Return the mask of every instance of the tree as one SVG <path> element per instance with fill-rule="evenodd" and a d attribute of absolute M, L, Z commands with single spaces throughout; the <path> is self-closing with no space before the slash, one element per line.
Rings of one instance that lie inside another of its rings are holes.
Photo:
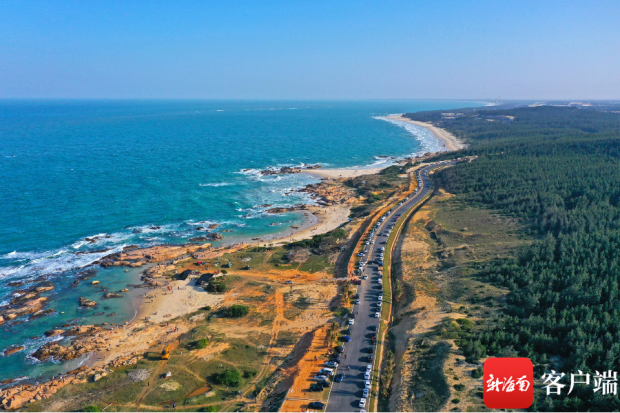
<path fill-rule="evenodd" d="M 237 368 L 233 367 L 213 375 L 213 381 L 217 384 L 223 385 L 231 387 L 238 387 L 241 383 L 241 374 Z"/>
<path fill-rule="evenodd" d="M 235 318 L 239 318 L 245 316 L 249 313 L 249 307 L 244 305 L 243 305 L 236 304 L 231 306 L 224 310 L 224 314 L 226 317 Z"/>

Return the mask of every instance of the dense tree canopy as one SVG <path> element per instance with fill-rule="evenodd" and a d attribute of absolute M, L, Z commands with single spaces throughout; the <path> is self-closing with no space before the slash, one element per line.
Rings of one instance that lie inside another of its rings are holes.
<path fill-rule="evenodd" d="M 467 141 L 470 147 L 459 154 L 479 156 L 474 162 L 458 164 L 439 173 L 437 178 L 445 188 L 473 204 L 481 204 L 520 218 L 529 223 L 532 233 L 541 239 L 521 251 L 515 259 L 496 260 L 483 266 L 480 275 L 490 281 L 502 284 L 510 289 L 505 315 L 495 322 L 484 324 L 458 343 L 471 361 L 487 356 L 497 356 L 514 350 L 536 362 L 538 374 L 552 366 L 564 372 L 620 370 L 620 305 L 618 290 L 620 279 L 620 113 L 564 107 L 530 107 L 507 110 L 463 111 L 463 115 L 450 119 L 438 112 L 428 112 L 408 115 L 417 120 L 432 121 Z M 560 398 L 541 398 L 534 407 L 543 410 L 619 410 L 619 396 L 603 397 L 589 389 Z"/>

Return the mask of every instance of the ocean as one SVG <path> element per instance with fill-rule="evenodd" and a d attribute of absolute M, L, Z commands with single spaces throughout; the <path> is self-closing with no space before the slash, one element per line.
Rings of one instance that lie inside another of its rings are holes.
<path fill-rule="evenodd" d="M 18 377 L 39 380 L 76 367 L 83 359 L 65 363 L 40 363 L 28 355 L 49 339 L 42 337 L 43 332 L 71 321 L 83 324 L 104 322 L 121 323 L 136 316 L 135 300 L 107 300 L 103 313 L 78 308 L 77 297 L 101 298 L 83 283 L 76 286 L 72 282 L 80 269 L 103 256 L 135 244 L 143 246 L 170 243 L 181 243 L 198 234 L 195 227 L 218 223 L 218 231 L 227 230 L 221 243 L 230 243 L 277 234 L 281 228 L 299 224 L 303 218 L 299 213 L 272 215 L 265 212 L 270 207 L 312 202 L 293 190 L 318 180 L 306 174 L 261 176 L 258 171 L 270 167 L 318 164 L 331 168 L 369 166 L 387 162 L 383 156 L 402 157 L 441 149 L 433 135 L 423 128 L 387 121 L 381 116 L 396 113 L 478 106 L 475 102 L 430 100 L 426 101 L 389 100 L 363 101 L 226 101 L 0 100 L 0 289 L 0 305 L 8 304 L 17 288 L 8 286 L 8 282 L 25 282 L 24 289 L 43 276 L 57 287 L 46 294 L 55 313 L 29 322 L 24 318 L 1 325 L 0 352 L 11 345 L 25 345 L 24 350 L 9 356 L 0 356 L 0 380 Z M 97 269 L 111 291 L 139 282 L 139 270 Z"/>

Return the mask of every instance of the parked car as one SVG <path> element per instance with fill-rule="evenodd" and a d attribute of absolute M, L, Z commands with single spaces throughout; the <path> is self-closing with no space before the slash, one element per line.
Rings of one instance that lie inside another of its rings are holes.
<path fill-rule="evenodd" d="M 368 347 L 367 350 L 367 352 L 371 354 L 374 353 L 374 348 L 372 347 Z"/>
<path fill-rule="evenodd" d="M 326 375 L 318 375 L 314 377 L 314 380 L 317 381 L 324 381 L 328 380 L 328 376 Z"/>
<path fill-rule="evenodd" d="M 341 340 L 345 342 L 349 342 L 351 341 L 351 337 L 349 336 L 343 336 L 342 335 Z"/>
<path fill-rule="evenodd" d="M 366 398 L 362 398 L 359 403 L 359 407 L 361 408 L 365 407 L 366 403 Z"/>
<path fill-rule="evenodd" d="M 310 386 L 309 390 L 312 392 L 322 392 L 324 389 L 325 388 L 321 385 L 317 383 L 313 383 L 314 384 L 310 385 Z"/>
<path fill-rule="evenodd" d="M 295 282 L 289 280 L 284 283 L 288 285 L 293 285 L 294 283 Z"/>
<path fill-rule="evenodd" d="M 355 320 L 353 319 L 355 318 L 350 318 L 348 322 L 349 325 L 353 325 Z"/>
<path fill-rule="evenodd" d="M 363 392 L 363 396 L 364 398 L 368 398 L 369 396 L 369 389 L 364 389 Z"/>
<path fill-rule="evenodd" d="M 331 386 L 331 383 L 328 381 L 322 381 L 315 383 L 319 385 L 323 388 L 327 388 Z"/>
<path fill-rule="evenodd" d="M 381 295 L 378 296 L 378 301 L 382 301 L 383 300 L 383 296 Z"/>
<path fill-rule="evenodd" d="M 329 367 L 337 368 L 338 367 L 338 363 L 337 363 L 333 361 L 328 361 L 324 363 L 326 364 L 325 365 Z"/>
<path fill-rule="evenodd" d="M 325 408 L 325 404 L 321 402 L 312 402 L 308 404 L 308 407 L 314 409 L 318 409 L 322 410 Z"/>
<path fill-rule="evenodd" d="M 376 312 L 374 316 L 376 318 L 380 318 L 380 312 Z"/>
<path fill-rule="evenodd" d="M 370 328 L 372 331 L 376 331 L 378 330 L 378 326 L 377 325 L 374 325 L 370 326 Z"/>
<path fill-rule="evenodd" d="M 370 362 L 374 361 L 373 360 L 373 355 L 368 355 L 367 357 L 367 361 Z"/>
<path fill-rule="evenodd" d="M 368 371 L 367 370 L 364 374 L 364 378 L 365 380 L 369 380 L 371 377 L 371 373 Z"/>
<path fill-rule="evenodd" d="M 365 388 L 367 389 L 371 389 L 372 385 L 370 380 L 366 380 L 365 383 Z"/>
<path fill-rule="evenodd" d="M 334 379 L 335 382 L 340 382 L 347 376 L 344 374 L 340 373 L 336 375 Z"/>
<path fill-rule="evenodd" d="M 337 353 L 341 353 L 344 352 L 344 347 L 342 346 L 337 346 L 336 345 L 335 350 Z"/>
<path fill-rule="evenodd" d="M 372 364 L 368 364 L 366 367 L 367 372 L 368 371 L 371 371 L 373 367 Z"/>
<path fill-rule="evenodd" d="M 359 305 L 360 304 L 360 300 L 358 299 L 357 298 L 354 302 L 354 304 Z"/>

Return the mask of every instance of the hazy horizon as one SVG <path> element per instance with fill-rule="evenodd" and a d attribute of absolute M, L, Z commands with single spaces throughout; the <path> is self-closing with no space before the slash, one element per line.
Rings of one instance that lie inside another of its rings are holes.
<path fill-rule="evenodd" d="M 620 14 L 620 3 L 608 1 L 582 3 L 557 1 L 477 2 L 325 2 L 202 2 L 190 0 L 177 2 L 128 2 L 83 3 L 71 1 L 4 1 L 0 7 L 0 98 L 96 99 L 309 100 L 407 99 L 428 100 L 467 100 L 500 98 L 507 100 L 620 100 L 620 55 L 620 29 L 616 23 Z"/>

